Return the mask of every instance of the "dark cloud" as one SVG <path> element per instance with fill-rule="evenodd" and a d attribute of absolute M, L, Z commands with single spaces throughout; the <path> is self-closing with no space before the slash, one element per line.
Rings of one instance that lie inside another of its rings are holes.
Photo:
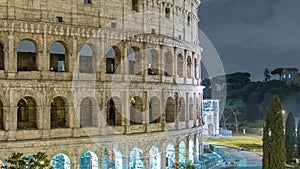
<path fill-rule="evenodd" d="M 200 19 L 200 28 L 211 40 L 218 52 L 223 63 L 226 73 L 241 71 L 246 71 L 251 73 L 253 80 L 263 80 L 263 69 L 266 67 L 273 69 L 279 67 L 295 67 L 300 68 L 300 18 L 300 0 L 203 0 L 199 9 Z M 204 57 L 209 57 L 204 54 Z"/>

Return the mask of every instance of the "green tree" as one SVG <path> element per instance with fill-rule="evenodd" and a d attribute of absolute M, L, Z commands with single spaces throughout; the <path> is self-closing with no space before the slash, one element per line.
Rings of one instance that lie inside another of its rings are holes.
<path fill-rule="evenodd" d="M 230 99 L 226 101 L 225 107 L 223 115 L 223 117 L 225 113 L 230 115 L 231 113 L 234 117 L 235 125 L 236 129 L 236 133 L 238 133 L 238 117 L 239 115 L 240 117 L 242 110 L 243 112 L 246 107 L 246 106 L 245 102 L 241 99 Z M 225 117 L 223 120 L 225 121 Z"/>
<path fill-rule="evenodd" d="M 275 96 L 270 105 L 265 118 L 265 124 L 263 138 L 263 169 L 285 169 L 285 138 L 284 134 L 283 117 L 282 107 L 278 96 Z"/>
<path fill-rule="evenodd" d="M 300 156 L 300 118 L 297 125 L 297 155 L 299 159 Z"/>
<path fill-rule="evenodd" d="M 45 153 L 39 152 L 37 154 L 30 156 L 23 156 L 23 153 L 14 153 L 7 159 L 5 159 L 5 162 L 9 163 L 8 164 L 6 168 L 9 169 L 24 169 L 28 168 L 37 169 L 45 169 L 50 168 L 50 160 L 46 157 L 48 157 Z"/>
<path fill-rule="evenodd" d="M 267 68 L 265 68 L 264 71 L 264 78 L 265 76 L 264 81 L 267 82 L 269 81 L 271 77 L 271 73 L 269 69 Z"/>
<path fill-rule="evenodd" d="M 294 113 L 290 112 L 287 117 L 286 121 L 285 130 L 285 139 L 286 157 L 286 163 L 291 164 L 296 157 L 296 130 L 295 122 Z"/>

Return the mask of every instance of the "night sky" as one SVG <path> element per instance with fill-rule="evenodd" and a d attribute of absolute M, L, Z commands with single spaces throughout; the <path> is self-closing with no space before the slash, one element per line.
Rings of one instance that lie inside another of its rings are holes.
<path fill-rule="evenodd" d="M 202 0 L 199 10 L 200 24 L 200 29 L 210 40 L 218 53 L 226 73 L 243 72 L 248 72 L 252 75 L 251 79 L 255 81 L 261 81 L 264 77 L 263 72 L 266 67 L 272 70 L 279 67 L 295 67 L 300 69 L 300 0 Z M 220 65 L 208 64 L 203 63 L 207 70 L 212 68 Z M 204 47 L 203 60 L 210 58 L 210 52 L 205 53 Z M 214 76 L 219 74 L 209 73 L 209 77 Z"/>

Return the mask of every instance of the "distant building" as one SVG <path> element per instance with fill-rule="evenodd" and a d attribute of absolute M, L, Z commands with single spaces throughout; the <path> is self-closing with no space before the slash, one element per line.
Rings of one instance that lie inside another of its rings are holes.
<path fill-rule="evenodd" d="M 219 119 L 220 109 L 219 100 L 203 100 L 202 104 L 203 104 L 202 108 L 203 118 L 203 124 L 204 122 L 203 128 L 203 132 L 204 136 L 210 136 L 219 135 Z"/>
<path fill-rule="evenodd" d="M 274 70 L 270 73 L 273 75 L 274 75 L 278 74 L 279 76 L 279 80 L 284 81 L 288 84 L 296 84 L 300 85 L 300 76 L 297 68 L 278 68 Z"/>

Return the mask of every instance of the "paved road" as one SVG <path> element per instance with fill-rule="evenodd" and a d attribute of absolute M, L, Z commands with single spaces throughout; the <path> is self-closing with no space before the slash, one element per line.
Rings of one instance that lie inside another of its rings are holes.
<path fill-rule="evenodd" d="M 212 169 L 262 169 L 262 157 L 256 153 L 255 152 L 239 151 L 235 150 L 237 149 L 233 149 L 225 147 L 224 148 L 226 152 L 227 150 L 227 153 L 221 157 L 223 157 L 224 158 L 224 162 L 223 166 L 217 166 Z M 234 164 L 239 166 L 233 166 L 229 164 Z"/>

